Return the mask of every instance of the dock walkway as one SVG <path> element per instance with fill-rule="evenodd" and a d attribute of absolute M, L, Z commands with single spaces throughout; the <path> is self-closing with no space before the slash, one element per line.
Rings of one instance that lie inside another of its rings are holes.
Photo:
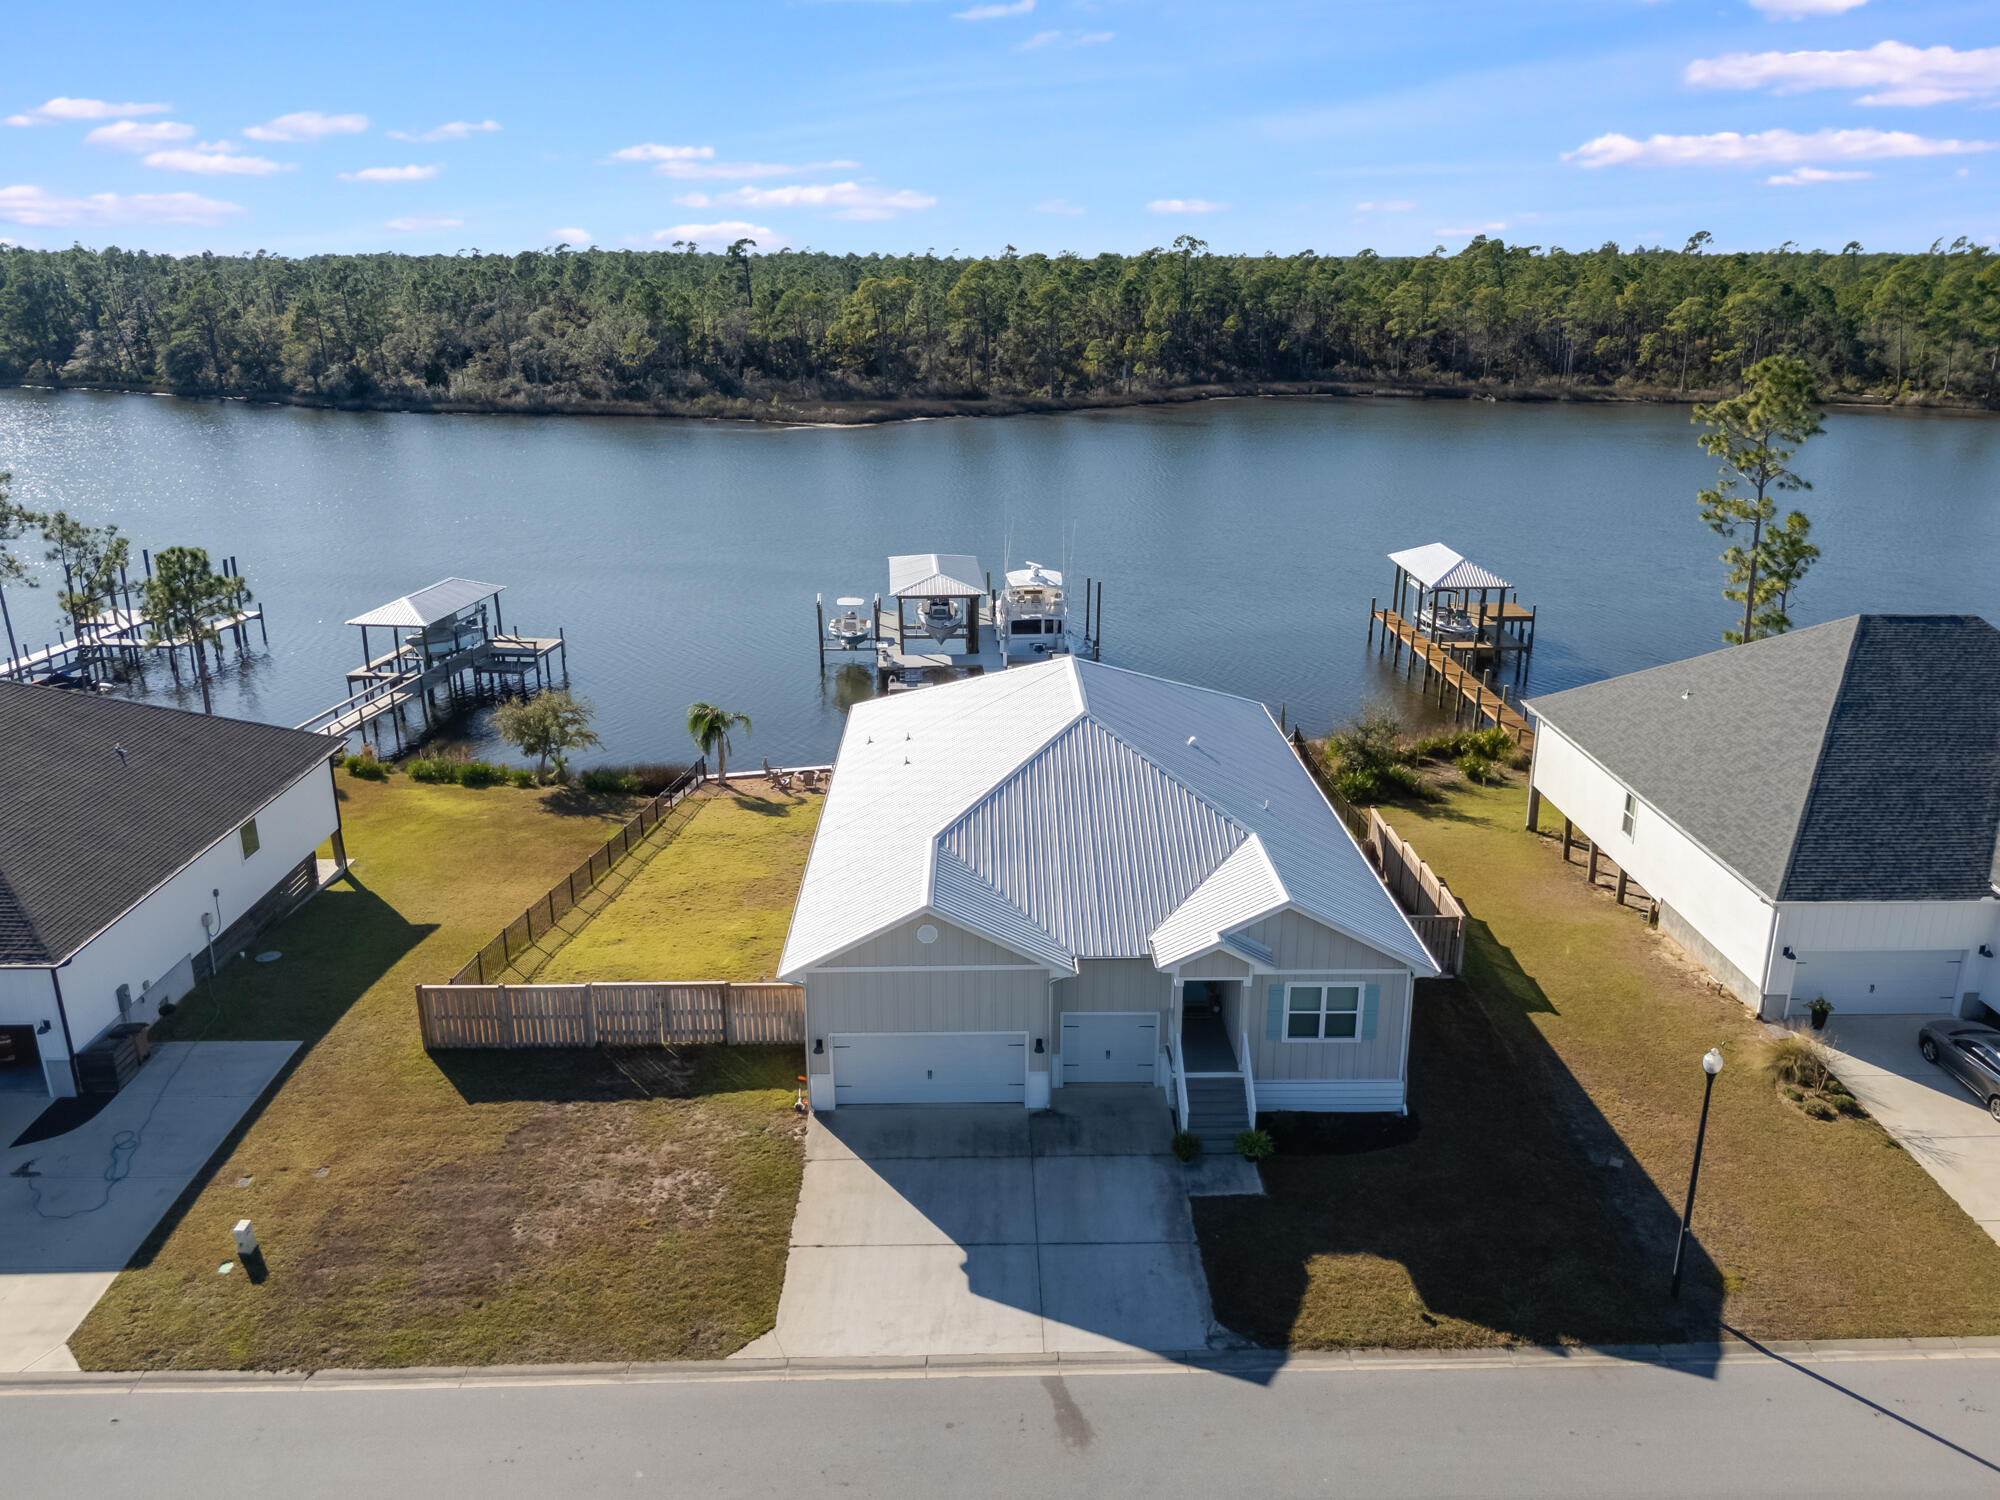
<path fill-rule="evenodd" d="M 1469 713 L 1476 726 L 1490 720 L 1525 750 L 1533 747 L 1534 729 L 1527 719 L 1507 699 L 1505 687 L 1496 691 L 1459 659 L 1460 644 L 1435 640 L 1390 608 L 1374 608 L 1370 621 L 1382 624 L 1384 646 L 1393 639 L 1398 655 L 1406 646 L 1410 652 L 1410 671 L 1420 662 L 1426 668 L 1425 691 L 1435 690 L 1441 704 L 1454 698 L 1460 718 Z"/>

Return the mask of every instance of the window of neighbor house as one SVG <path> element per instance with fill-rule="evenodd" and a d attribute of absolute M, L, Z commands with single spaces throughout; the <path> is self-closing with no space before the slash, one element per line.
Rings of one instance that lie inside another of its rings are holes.
<path fill-rule="evenodd" d="M 1624 797 L 1622 820 L 1622 831 L 1628 839 L 1634 835 L 1637 808 L 1635 795 L 1628 792 Z"/>
<path fill-rule="evenodd" d="M 1361 991 L 1359 985 L 1290 985 L 1287 992 L 1286 1040 L 1351 1040 L 1358 1037 Z"/>
<path fill-rule="evenodd" d="M 240 833 L 242 856 L 246 860 L 258 852 L 260 845 L 259 835 L 256 822 L 254 818 L 241 826 Z"/>

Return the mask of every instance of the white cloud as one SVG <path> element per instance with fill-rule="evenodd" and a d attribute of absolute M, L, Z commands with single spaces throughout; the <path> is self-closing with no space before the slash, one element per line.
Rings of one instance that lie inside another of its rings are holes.
<path fill-rule="evenodd" d="M 143 165 L 154 169 L 186 172 L 199 175 L 235 175 L 264 176 L 295 169 L 294 163 L 280 163 L 269 159 L 241 154 L 230 141 L 199 143 L 194 149 L 172 149 L 152 152 L 143 158 Z"/>
<path fill-rule="evenodd" d="M 364 182 L 407 182 L 428 180 L 435 177 L 440 169 L 438 165 L 412 165 L 364 168 L 354 172 L 339 173 L 342 180 Z"/>
<path fill-rule="evenodd" d="M 112 149 L 140 152 L 157 150 L 172 143 L 189 139 L 195 135 L 195 127 L 189 124 L 167 121 L 140 123 L 127 118 L 90 130 L 84 138 L 86 144 Z"/>
<path fill-rule="evenodd" d="M 1086 209 L 1063 198 L 1058 197 L 1046 200 L 1035 205 L 1035 212 L 1073 216 L 1084 215 Z"/>
<path fill-rule="evenodd" d="M 333 135 L 364 133 L 368 127 L 368 116 L 361 114 L 345 114 L 331 115 L 316 111 L 306 111 L 282 115 L 263 124 L 246 128 L 242 133 L 252 139 L 267 142 L 288 142 L 309 141 Z"/>
<path fill-rule="evenodd" d="M 715 154 L 713 147 L 678 146 L 649 143 L 644 143 L 612 151 L 610 159 L 616 161 L 654 161 L 705 160 L 712 159 Z"/>
<path fill-rule="evenodd" d="M 1479 235 L 1499 233 L 1507 229 L 1507 221 L 1494 221 L 1482 224 L 1463 226 L 1441 227 L 1433 232 L 1441 238 L 1468 238 Z"/>
<path fill-rule="evenodd" d="M 1228 205 L 1197 198 L 1185 199 L 1174 198 L 1154 200 L 1145 205 L 1150 212 L 1164 214 L 1207 214 L 1224 210 Z"/>
<path fill-rule="evenodd" d="M 713 201 L 707 193 L 695 191 L 674 195 L 672 201 L 678 205 L 691 208 L 704 209 L 710 207 Z"/>
<path fill-rule="evenodd" d="M 1058 29 L 1051 29 L 1035 33 L 1019 45 L 1018 51 L 1033 51 L 1055 46 L 1080 48 L 1107 43 L 1115 37 L 1115 33 L 1110 31 L 1092 32 L 1070 32 Z"/>
<path fill-rule="evenodd" d="M 894 217 L 897 213 L 934 207 L 937 198 L 912 190 L 887 190 L 873 185 L 850 181 L 831 184 L 795 184 L 772 188 L 740 187 L 722 195 L 715 200 L 754 208 L 787 207 L 835 210 L 833 216 L 845 220 L 881 220 Z"/>
<path fill-rule="evenodd" d="M 1861 180 L 1871 178 L 1872 174 L 1866 171 L 1854 170 L 1831 170 L 1805 166 L 1801 166 L 1788 173 L 1771 176 L 1766 179 L 1768 185 L 1796 186 L 1827 182 Z"/>
<path fill-rule="evenodd" d="M 594 242 L 589 230 L 576 227 L 565 227 L 552 230 L 544 237 L 546 243 L 587 246 Z"/>
<path fill-rule="evenodd" d="M 1808 17 L 1838 15 L 1864 5 L 1868 0 L 1748 0 L 1753 8 L 1767 15 L 1783 19 L 1803 19 Z"/>
<path fill-rule="evenodd" d="M 1785 166 L 1816 161 L 1841 161 L 1957 155 L 1994 150 L 1994 142 L 1930 138 L 1906 132 L 1865 129 L 1823 130 L 1803 134 L 1780 128 L 1751 134 L 1724 132 L 1701 135 L 1654 135 L 1642 141 L 1619 133 L 1599 136 L 1562 158 L 1587 168 L 1611 166 Z"/>
<path fill-rule="evenodd" d="M 1921 48 L 1887 40 L 1870 48 L 1854 50 L 1733 53 L 1689 63 L 1683 80 L 1696 87 L 1743 90 L 1764 89 L 1783 95 L 1826 89 L 1870 90 L 1858 99 L 1864 105 L 1920 106 L 1990 94 L 2000 89 L 2000 47 L 1960 51 L 1947 46 Z"/>
<path fill-rule="evenodd" d="M 384 227 L 397 232 L 420 232 L 463 227 L 462 219 L 435 215 L 424 215 L 420 214 L 393 219 L 386 222 Z"/>
<path fill-rule="evenodd" d="M 452 121 L 422 132 L 389 131 L 385 133 L 391 138 L 403 141 L 429 143 L 463 140 L 474 134 L 497 132 L 502 128 L 498 122 L 489 119 L 478 122 Z"/>
<path fill-rule="evenodd" d="M 741 180 L 855 169 L 860 164 L 852 160 L 833 160 L 822 162 L 791 164 L 756 162 L 720 162 L 704 160 L 662 160 L 653 169 L 660 175 L 677 179 L 728 179 Z"/>
<path fill-rule="evenodd" d="M 748 238 L 757 241 L 759 249 L 781 248 L 790 242 L 771 228 L 740 220 L 724 220 L 719 222 L 682 224 L 653 232 L 651 238 L 655 243 L 669 244 L 677 240 L 707 245 L 712 249 L 720 249 L 739 239 Z"/>
<path fill-rule="evenodd" d="M 52 196 L 39 186 L 17 185 L 0 188 L 0 221 L 40 226 L 160 224 L 214 225 L 245 211 L 240 206 L 187 192 L 125 195 L 104 193 L 81 197 Z"/>
<path fill-rule="evenodd" d="M 1411 200 L 1387 200 L 1356 203 L 1355 208 L 1357 212 L 1366 213 L 1376 212 L 1389 213 L 1398 213 L 1410 211 L 1417 205 Z"/>
<path fill-rule="evenodd" d="M 6 117 L 5 125 L 21 127 L 50 123 L 113 119 L 164 113 L 172 107 L 163 103 L 115 103 L 99 100 L 58 96 L 27 112 Z"/>
<path fill-rule="evenodd" d="M 1036 0 L 1013 0 L 1013 3 L 991 3 L 977 4 L 966 10 L 954 13 L 957 19 L 968 21 L 983 21 L 1024 15 L 1032 12 L 1036 6 Z"/>

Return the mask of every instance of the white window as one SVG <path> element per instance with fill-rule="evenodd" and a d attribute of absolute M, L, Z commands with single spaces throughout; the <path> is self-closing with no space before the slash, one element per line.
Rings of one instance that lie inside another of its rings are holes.
<path fill-rule="evenodd" d="M 246 860 L 258 852 L 260 842 L 255 818 L 241 826 L 240 833 L 242 856 Z"/>
<path fill-rule="evenodd" d="M 1359 985 L 1333 985 L 1300 984 L 1288 986 L 1284 1038 L 1289 1041 L 1316 1040 L 1352 1041 L 1359 1037 L 1362 989 Z"/>
<path fill-rule="evenodd" d="M 1622 820 L 1622 831 L 1628 839 L 1634 835 L 1637 807 L 1635 795 L 1628 792 L 1624 797 Z"/>

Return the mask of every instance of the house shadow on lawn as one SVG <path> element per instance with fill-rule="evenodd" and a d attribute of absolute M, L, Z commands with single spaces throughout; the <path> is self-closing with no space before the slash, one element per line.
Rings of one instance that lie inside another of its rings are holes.
<path fill-rule="evenodd" d="M 1713 1346 L 1722 1338 L 1722 1273 L 1700 1248 L 1698 1209 L 1679 1300 L 1668 1295 L 1680 1208 L 1654 1187 L 1609 1122 L 1527 1017 L 1551 1006 L 1534 981 L 1482 932 L 1475 964 L 1487 988 L 1484 996 L 1459 980 L 1420 983 L 1410 1055 L 1410 1119 L 1265 1115 L 1279 1151 L 1263 1167 L 1267 1197 L 1198 1199 L 1193 1206 L 1217 1319 L 1263 1345 L 1304 1348 L 1359 1347 L 1442 1348 L 1502 1344 L 1624 1346 L 1641 1361 L 1659 1344 Z M 1681 1348 L 1672 1367 L 1712 1376 L 1716 1360 Z"/>

